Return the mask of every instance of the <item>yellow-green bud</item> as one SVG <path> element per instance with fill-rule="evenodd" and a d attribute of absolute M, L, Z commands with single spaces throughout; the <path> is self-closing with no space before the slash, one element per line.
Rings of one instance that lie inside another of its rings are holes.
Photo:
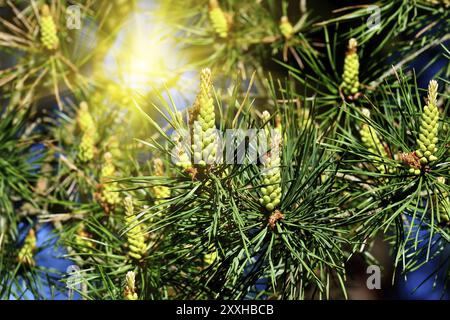
<path fill-rule="evenodd" d="M 26 237 L 23 245 L 18 254 L 17 259 L 19 263 L 28 266 L 35 266 L 34 253 L 37 249 L 36 244 L 36 237 L 34 229 L 30 229 Z"/>
<path fill-rule="evenodd" d="M 226 38 L 228 35 L 229 25 L 226 17 L 224 13 L 220 7 L 218 1 L 216 0 L 210 0 L 209 7 L 209 17 L 213 28 L 215 32 L 218 36 L 222 38 Z"/>
<path fill-rule="evenodd" d="M 133 202 L 132 198 L 129 196 L 124 199 L 125 217 L 125 222 L 126 228 L 130 228 L 128 232 L 126 233 L 129 250 L 128 255 L 132 258 L 136 260 L 141 260 L 145 255 L 147 250 L 147 246 L 145 240 L 145 235 L 143 231 L 142 224 L 138 223 L 134 211 Z"/>
<path fill-rule="evenodd" d="M 52 16 L 51 15 L 49 6 L 45 4 L 41 10 L 41 18 L 40 25 L 41 41 L 44 47 L 49 50 L 53 50 L 57 49 L 59 45 L 59 41 L 56 30 L 56 26 Z"/>
<path fill-rule="evenodd" d="M 79 127 L 82 134 L 81 142 L 79 146 L 78 157 L 82 162 L 86 162 L 91 161 L 94 157 L 96 138 L 96 128 L 92 117 L 89 111 L 88 106 L 86 102 L 81 102 L 80 107 L 77 114 L 77 122 Z"/>
<path fill-rule="evenodd" d="M 214 105 L 212 95 L 212 87 L 211 72 L 209 68 L 201 70 L 200 79 L 200 90 L 198 94 L 194 105 L 193 120 L 192 148 L 194 155 L 194 163 L 204 166 L 215 162 L 217 155 L 218 143 L 216 133 Z"/>
<path fill-rule="evenodd" d="M 171 193 L 171 191 L 169 187 L 165 186 L 156 186 L 154 187 L 153 188 L 153 193 L 156 200 L 155 201 L 155 205 L 159 205 L 165 202 L 170 197 Z M 163 163 L 161 159 L 157 158 L 158 159 L 154 159 L 153 163 L 154 167 L 154 174 L 157 176 L 164 176 L 164 167 Z"/>
<path fill-rule="evenodd" d="M 84 225 L 81 223 L 78 227 L 77 231 L 75 235 L 75 242 L 77 246 L 78 249 L 83 253 L 92 254 L 92 248 L 94 248 L 94 244 L 93 242 L 88 240 L 90 237 L 89 233 L 85 231 Z"/>
<path fill-rule="evenodd" d="M 204 263 L 207 265 L 205 266 L 209 266 L 214 263 L 218 256 L 217 249 L 215 249 L 214 245 L 211 245 L 209 249 L 210 250 L 212 250 L 213 251 L 204 255 Z"/>
<path fill-rule="evenodd" d="M 89 108 L 87 103 L 83 101 L 83 102 L 80 103 L 80 105 L 79 109 L 77 113 L 77 122 L 81 132 L 86 133 L 84 132 L 89 132 L 97 130 L 96 129 L 93 118 L 90 112 L 89 113 Z"/>
<path fill-rule="evenodd" d="M 361 139 L 363 144 L 372 155 L 370 156 L 373 160 L 378 161 L 383 158 L 387 158 L 388 155 L 383 145 L 378 136 L 377 132 L 369 125 L 365 123 L 361 125 L 360 131 Z M 376 166 L 379 171 L 385 174 L 385 165 L 381 164 Z M 374 156 L 378 154 L 380 156 Z"/>
<path fill-rule="evenodd" d="M 95 144 L 92 134 L 91 134 L 87 132 L 83 134 L 80 145 L 79 144 L 78 157 L 82 162 L 88 162 L 92 160 L 93 160 L 94 156 Z"/>
<path fill-rule="evenodd" d="M 100 179 L 103 186 L 101 197 L 101 200 L 105 203 L 111 206 L 115 206 L 121 202 L 120 194 L 117 192 L 118 188 L 118 184 L 115 182 L 111 182 L 113 183 L 108 182 L 114 175 L 116 170 L 113 161 L 111 153 L 107 152 L 104 156 L 104 163 L 101 172 Z"/>
<path fill-rule="evenodd" d="M 446 222 L 450 221 L 450 201 L 448 192 L 439 192 L 438 188 L 435 192 L 436 203 L 440 204 L 439 205 L 439 213 L 438 218 L 440 222 Z M 438 177 L 437 179 L 439 183 L 445 185 L 446 183 L 445 178 L 443 177 Z"/>
<path fill-rule="evenodd" d="M 288 18 L 289 17 L 283 16 L 281 19 L 281 21 L 279 27 L 282 34 L 286 39 L 290 39 L 292 37 L 294 30 L 294 29 Z"/>
<path fill-rule="evenodd" d="M 423 165 L 436 160 L 435 154 L 437 150 L 439 122 L 439 111 L 437 105 L 437 94 L 438 84 L 435 80 L 431 80 L 428 89 L 428 103 L 424 108 L 422 113 L 418 139 L 417 138 L 418 149 L 416 150 L 416 154 L 420 159 L 421 164 Z"/>
<path fill-rule="evenodd" d="M 135 283 L 135 272 L 131 271 L 128 271 L 126 275 L 126 283 L 124 291 L 124 299 L 127 300 L 137 300 L 138 298 L 138 296 L 136 292 Z"/>
<path fill-rule="evenodd" d="M 281 167 L 280 169 L 281 161 L 281 125 L 274 129 L 267 122 L 265 131 L 269 145 L 270 151 L 265 154 L 263 160 L 263 168 L 262 173 L 264 186 L 261 189 L 261 194 L 262 196 L 259 200 L 260 204 L 264 206 L 267 210 L 271 212 L 278 207 L 281 201 Z M 270 118 L 270 113 L 264 110 L 262 118 L 265 123 Z"/>
<path fill-rule="evenodd" d="M 346 96 L 352 96 L 358 93 L 360 88 L 359 77 L 359 58 L 357 52 L 357 40 L 353 38 L 349 40 L 348 47 L 344 63 L 343 81 L 341 85 L 343 91 Z"/>

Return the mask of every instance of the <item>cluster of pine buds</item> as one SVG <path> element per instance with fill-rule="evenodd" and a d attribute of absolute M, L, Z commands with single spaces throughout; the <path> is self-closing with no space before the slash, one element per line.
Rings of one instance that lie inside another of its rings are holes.
<path fill-rule="evenodd" d="M 28 266 L 35 266 L 34 253 L 37 249 L 36 244 L 36 237 L 34 229 L 30 229 L 24 241 L 24 243 L 18 254 L 17 259 L 19 263 Z"/>
<path fill-rule="evenodd" d="M 155 199 L 155 205 L 159 205 L 165 202 L 170 197 L 171 193 L 171 191 L 169 187 L 160 185 L 158 186 L 153 187 L 153 192 Z M 153 160 L 154 172 L 155 176 L 164 176 L 164 166 L 162 160 L 158 158 L 157 158 Z"/>
<path fill-rule="evenodd" d="M 135 283 L 135 272 L 133 271 L 129 271 L 126 275 L 126 280 L 124 292 L 124 299 L 127 300 L 137 300 L 138 298 L 138 296 L 136 292 Z"/>
<path fill-rule="evenodd" d="M 104 162 L 102 167 L 101 172 L 100 180 L 102 184 L 102 189 L 101 198 L 102 202 L 111 206 L 118 205 L 121 201 L 119 192 L 117 192 L 118 188 L 118 184 L 115 182 L 108 182 L 115 174 L 116 170 L 113 160 L 112 154 L 108 151 L 104 156 Z"/>
<path fill-rule="evenodd" d="M 438 84 L 435 80 L 431 80 L 428 87 L 428 98 L 427 105 L 424 107 L 421 118 L 421 122 L 419 130 L 419 138 L 416 140 L 419 147 L 416 151 L 416 154 L 420 159 L 421 164 L 424 165 L 437 159 L 435 155 L 437 149 L 436 144 L 438 143 L 439 115 L 439 111 L 437 105 L 437 94 Z"/>
<path fill-rule="evenodd" d="M 281 125 L 278 124 L 274 131 L 268 123 L 271 114 L 267 111 L 263 111 L 263 120 L 266 124 L 266 137 L 269 143 L 270 151 L 265 154 L 263 161 L 263 179 L 264 187 L 261 188 L 261 192 L 262 196 L 259 200 L 262 205 L 269 211 L 272 212 L 279 204 L 281 200 L 281 170 L 280 166 L 281 162 Z"/>
<path fill-rule="evenodd" d="M 345 95 L 350 96 L 356 95 L 359 91 L 360 86 L 359 79 L 359 58 L 357 52 L 357 40 L 352 37 L 349 41 L 345 59 L 344 64 L 343 82 L 342 82 L 341 86 Z"/>
<path fill-rule="evenodd" d="M 96 139 L 96 128 L 92 117 L 89 111 L 87 102 L 81 102 L 80 105 L 77 116 L 77 121 L 82 135 L 81 142 L 79 146 L 78 154 L 78 158 L 83 162 L 87 162 L 93 160 L 94 156 Z"/>
<path fill-rule="evenodd" d="M 288 18 L 289 17 L 283 16 L 281 19 L 279 27 L 282 34 L 285 38 L 286 39 L 290 39 L 292 36 L 294 32 L 294 29 Z"/>
<path fill-rule="evenodd" d="M 147 246 L 145 240 L 145 235 L 143 231 L 142 224 L 138 223 L 137 218 L 134 212 L 133 200 L 131 196 L 129 196 L 124 199 L 125 215 L 125 226 L 128 230 L 126 234 L 128 243 L 129 249 L 128 255 L 132 258 L 139 261 L 145 256 L 147 250 Z"/>
<path fill-rule="evenodd" d="M 59 40 L 57 35 L 56 26 L 52 16 L 51 15 L 49 6 L 46 4 L 42 6 L 41 12 L 40 31 L 41 37 L 41 41 L 44 47 L 49 50 L 54 50 L 58 48 L 59 44 Z"/>
<path fill-rule="evenodd" d="M 209 17 L 213 28 L 216 34 L 221 38 L 227 38 L 229 29 L 229 24 L 227 18 L 225 14 L 220 7 L 218 1 L 216 0 L 210 0 L 209 5 Z"/>
<path fill-rule="evenodd" d="M 207 68 L 201 71 L 200 78 L 200 89 L 193 107 L 190 121 L 193 127 L 192 142 L 192 148 L 194 156 L 194 163 L 198 164 L 201 166 L 214 163 L 216 159 L 218 146 L 216 133 L 215 120 L 215 113 L 212 95 L 212 87 L 211 70 Z"/>

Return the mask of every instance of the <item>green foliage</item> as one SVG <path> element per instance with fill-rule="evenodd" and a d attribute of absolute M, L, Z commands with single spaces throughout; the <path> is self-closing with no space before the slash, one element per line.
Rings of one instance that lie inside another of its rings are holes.
<path fill-rule="evenodd" d="M 3 106 L 0 110 L 0 299 L 24 297 L 23 284 L 35 298 L 42 298 L 44 285 L 65 293 L 58 278 L 84 299 L 312 299 L 350 298 L 348 261 L 361 253 L 366 263 L 375 264 L 371 248 L 379 236 L 389 243 L 397 274 L 416 270 L 446 250 L 450 241 L 450 179 L 449 66 L 450 52 L 443 45 L 449 38 L 447 1 L 377 1 L 381 19 L 378 27 L 368 27 L 373 11 L 357 5 L 339 9 L 330 19 L 326 12 L 314 12 L 301 1 L 271 1 L 217 0 L 161 1 L 157 10 L 171 9 L 166 21 L 179 50 L 190 54 L 187 65 L 171 72 L 170 82 L 144 94 L 109 75 L 103 65 L 132 10 L 144 10 L 134 1 L 81 1 L 80 8 L 85 29 L 76 31 L 67 28 L 65 10 L 71 2 L 62 0 L 7 2 L 7 14 L 0 18 L 0 50 L 14 65 L 0 70 L 0 85 Z M 52 239 L 65 250 L 64 256 L 80 268 L 80 280 L 75 287 L 69 274 L 35 264 L 35 256 L 48 247 Z M 200 75 L 196 99 L 175 99 L 172 83 L 188 70 Z M 445 61 L 427 90 L 420 89 L 415 79 L 440 58 Z M 429 48 L 443 51 L 416 70 L 407 66 Z M 53 227 L 52 238 L 37 249 L 36 236 L 46 223 Z M 99 41 L 91 48 L 82 34 L 94 33 Z M 19 225 L 25 225 L 26 239 L 19 239 Z M 260 143 L 269 147 L 258 154 Z M 264 289 L 255 288 L 259 282 L 265 282 Z M 224 140 L 231 131 L 232 141 Z"/>

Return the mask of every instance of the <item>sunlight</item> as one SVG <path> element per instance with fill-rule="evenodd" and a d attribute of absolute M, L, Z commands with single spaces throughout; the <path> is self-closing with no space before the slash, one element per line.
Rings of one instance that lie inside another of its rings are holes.
<path fill-rule="evenodd" d="M 175 33 L 161 19 L 142 12 L 136 12 L 131 14 L 117 38 L 106 58 L 105 67 L 107 74 L 111 75 L 111 79 L 123 87 L 144 94 L 153 88 L 160 88 L 164 85 L 170 88 L 176 87 L 179 80 L 182 75 L 183 66 L 186 62 L 180 54 L 175 42 L 169 35 Z"/>

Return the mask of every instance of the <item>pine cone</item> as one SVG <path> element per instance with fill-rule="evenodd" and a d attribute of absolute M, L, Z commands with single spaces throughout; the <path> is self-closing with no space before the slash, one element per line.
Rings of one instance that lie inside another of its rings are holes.
<path fill-rule="evenodd" d="M 155 205 L 159 205 L 165 202 L 167 198 L 169 198 L 171 194 L 171 191 L 169 187 L 165 186 L 154 186 L 153 189 L 154 196 L 156 200 L 155 201 Z M 158 158 L 153 160 L 154 168 L 154 172 L 156 176 L 164 176 L 164 167 L 163 163 L 161 159 Z"/>
<path fill-rule="evenodd" d="M 341 84 L 343 91 L 346 96 L 354 95 L 358 93 L 360 88 L 359 77 L 359 58 L 357 54 L 357 42 L 355 38 L 350 39 L 348 44 L 348 48 L 345 59 L 344 64 L 343 83 Z"/>
<path fill-rule="evenodd" d="M 193 142 L 192 147 L 194 154 L 194 163 L 204 166 L 207 164 L 212 164 L 216 159 L 218 145 L 216 138 L 215 115 L 213 99 L 211 94 L 212 88 L 211 73 L 210 69 L 206 68 L 201 71 L 200 80 L 200 90 L 195 103 L 195 107 L 199 110 L 193 123 Z"/>
<path fill-rule="evenodd" d="M 376 132 L 372 127 L 367 124 L 362 124 L 360 131 L 361 139 L 364 145 L 371 154 L 380 156 L 371 156 L 372 160 L 378 161 L 384 158 L 388 158 L 388 155 L 385 149 Z M 376 166 L 380 173 L 384 173 L 386 172 L 385 168 L 386 167 L 382 164 Z"/>
<path fill-rule="evenodd" d="M 135 272 L 133 271 L 129 271 L 126 275 L 126 286 L 124 290 L 124 299 L 127 300 L 137 300 L 138 298 L 138 296 L 136 292 L 134 291 L 136 290 L 135 285 Z"/>
<path fill-rule="evenodd" d="M 435 155 L 437 149 L 436 145 L 438 141 L 439 117 L 439 111 L 437 107 L 437 94 L 438 84 L 435 80 L 431 80 L 428 89 L 428 104 L 424 108 L 422 113 L 420 129 L 419 130 L 419 137 L 416 141 L 420 148 L 415 152 L 420 159 L 421 164 L 423 165 L 436 160 L 437 159 Z"/>
<path fill-rule="evenodd" d="M 281 17 L 281 21 L 279 27 L 282 34 L 286 39 L 290 39 L 292 37 L 294 30 L 293 26 L 291 24 L 286 16 Z"/>
<path fill-rule="evenodd" d="M 101 198 L 102 202 L 108 205 L 113 207 L 121 202 L 120 194 L 117 192 L 118 184 L 114 182 L 111 183 L 107 181 L 115 174 L 116 170 L 113 161 L 111 153 L 107 152 L 104 156 L 104 164 L 101 171 L 101 181 L 103 185 L 102 193 L 101 194 Z"/>
<path fill-rule="evenodd" d="M 281 154 L 280 148 L 281 140 L 281 125 L 274 130 L 269 130 L 270 126 L 266 123 L 266 135 L 268 138 L 270 150 L 264 157 L 263 164 L 263 182 L 265 186 L 261 188 L 262 197 L 258 200 L 267 210 L 272 212 L 279 204 L 281 200 L 281 168 L 280 170 Z M 263 113 L 263 121 L 266 122 L 270 117 L 269 112 L 265 111 Z"/>
<path fill-rule="evenodd" d="M 213 28 L 216 34 L 221 38 L 227 38 L 228 34 L 229 27 L 227 19 L 224 13 L 220 7 L 217 0 L 210 0 L 209 9 L 209 17 Z"/>
<path fill-rule="evenodd" d="M 127 240 L 129 248 L 128 255 L 132 258 L 136 260 L 141 260 L 145 255 L 147 250 L 147 246 L 145 242 L 145 236 L 142 229 L 142 225 L 137 222 L 136 216 L 134 213 L 133 202 L 131 197 L 126 197 L 124 201 L 125 213 L 125 223 L 127 228 L 132 227 L 127 233 Z"/>
<path fill-rule="evenodd" d="M 53 50 L 57 49 L 59 45 L 59 41 L 56 30 L 56 26 L 50 12 L 49 6 L 45 4 L 41 10 L 41 19 L 40 23 L 41 31 L 40 29 L 41 35 L 41 41 L 45 48 L 49 50 Z"/>
<path fill-rule="evenodd" d="M 88 162 L 92 160 L 93 160 L 94 156 L 95 145 L 94 140 L 91 133 L 84 133 L 80 144 L 79 146 L 78 157 L 82 162 Z"/>
<path fill-rule="evenodd" d="M 24 244 L 20 250 L 18 254 L 17 259 L 19 263 L 28 266 L 35 266 L 34 253 L 37 249 L 36 244 L 36 237 L 34 229 L 30 229 L 30 230 L 25 239 Z"/>

